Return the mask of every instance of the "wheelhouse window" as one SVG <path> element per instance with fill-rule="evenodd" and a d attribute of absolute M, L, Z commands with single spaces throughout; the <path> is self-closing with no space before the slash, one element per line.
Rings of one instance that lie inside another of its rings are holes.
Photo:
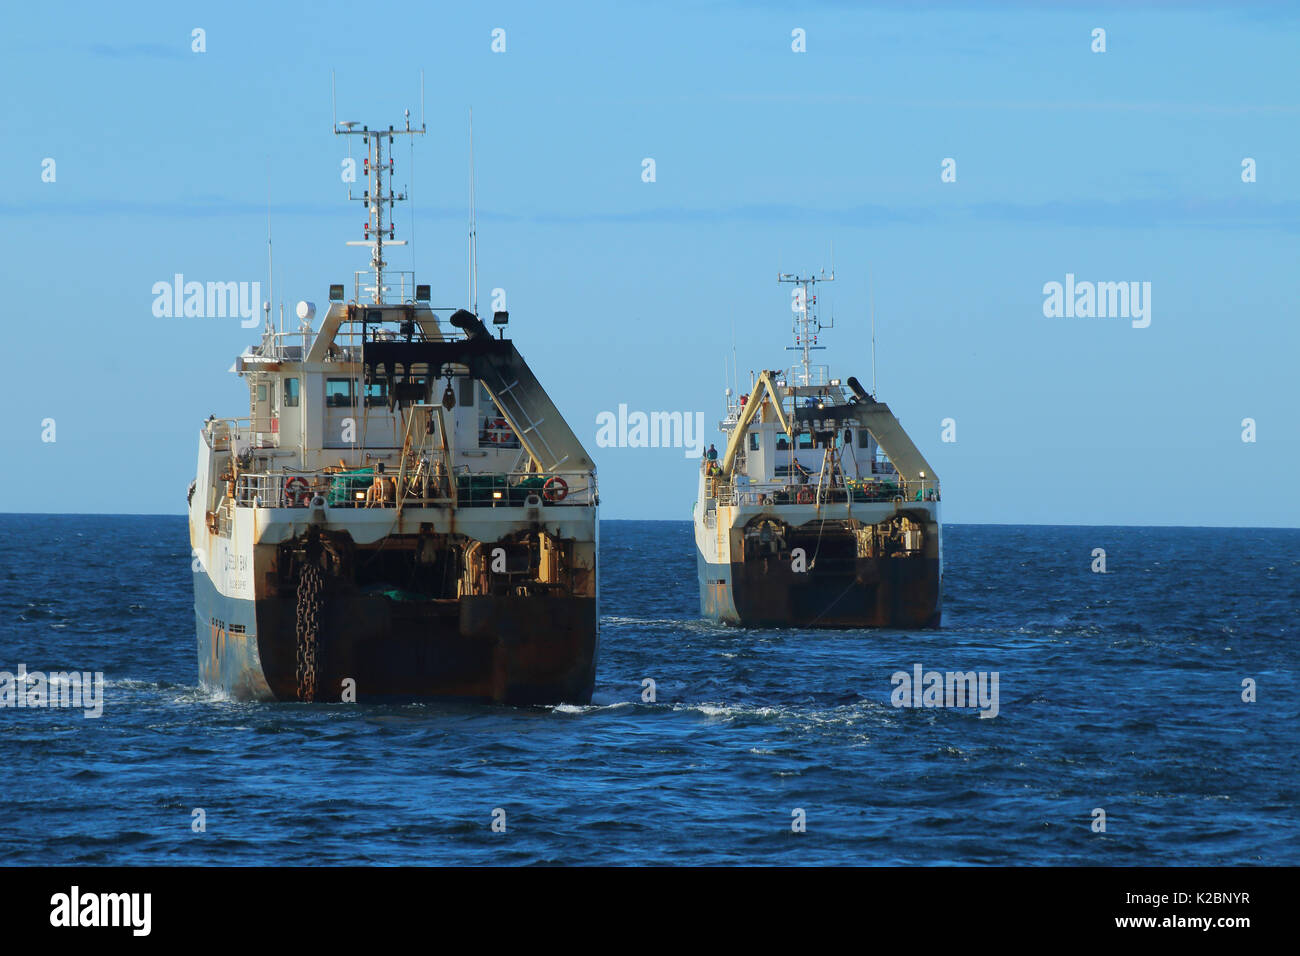
<path fill-rule="evenodd" d="M 387 404 L 387 383 L 384 381 L 378 381 L 365 386 L 366 406 L 370 407 L 383 406 Z"/>
<path fill-rule="evenodd" d="M 326 407 L 349 407 L 353 405 L 353 381 L 349 379 L 326 379 Z"/>
<path fill-rule="evenodd" d="M 759 449 L 759 435 L 752 431 L 749 436 L 749 450 L 757 452 Z"/>
<path fill-rule="evenodd" d="M 285 378 L 283 385 L 284 406 L 289 407 L 297 407 L 299 404 L 299 380 L 296 378 Z"/>

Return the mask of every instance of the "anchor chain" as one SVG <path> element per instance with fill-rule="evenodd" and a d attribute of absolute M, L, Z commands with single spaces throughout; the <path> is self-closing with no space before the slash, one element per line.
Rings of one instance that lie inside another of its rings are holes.
<path fill-rule="evenodd" d="M 318 641 L 321 600 L 324 584 L 320 567 L 312 562 L 301 565 L 297 593 L 297 616 L 296 671 L 298 700 L 306 702 L 315 702 L 319 650 Z"/>

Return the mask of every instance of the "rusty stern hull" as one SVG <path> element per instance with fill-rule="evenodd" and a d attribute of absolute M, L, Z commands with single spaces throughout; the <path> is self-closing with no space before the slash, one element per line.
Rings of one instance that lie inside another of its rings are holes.
<path fill-rule="evenodd" d="M 316 701 L 337 703 L 354 697 L 357 703 L 457 700 L 517 705 L 590 703 L 598 654 L 596 598 L 565 596 L 472 596 L 457 600 L 393 600 L 380 596 L 329 594 L 327 589 L 322 602 L 316 666 Z M 201 573 L 195 575 L 199 674 L 204 685 L 242 700 L 299 701 L 296 604 L 293 598 L 270 597 L 257 601 L 224 598 Z"/>
<path fill-rule="evenodd" d="M 697 517 L 695 530 L 701 616 L 714 621 L 744 626 L 766 627 L 927 629 L 941 627 L 943 590 L 942 533 L 937 501 L 912 502 L 846 502 L 830 507 L 810 505 L 718 506 Z"/>
<path fill-rule="evenodd" d="M 595 507 L 513 508 L 424 509 L 396 516 L 391 509 L 238 509 L 230 526 L 211 531 L 193 515 L 195 621 L 199 675 L 202 685 L 240 700 L 368 703 L 451 700 L 517 705 L 590 704 L 599 650 L 596 554 L 598 529 Z"/>
<path fill-rule="evenodd" d="M 753 627 L 858 628 L 927 629 L 941 626 L 942 590 L 940 560 L 921 556 L 898 558 L 860 558 L 803 572 L 792 571 L 790 561 L 775 557 L 758 557 L 726 564 L 710 564 L 697 552 L 702 616 L 718 622 Z"/>

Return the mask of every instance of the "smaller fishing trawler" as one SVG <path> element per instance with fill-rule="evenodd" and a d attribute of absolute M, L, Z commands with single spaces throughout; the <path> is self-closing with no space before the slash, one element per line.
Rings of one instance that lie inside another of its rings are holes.
<path fill-rule="evenodd" d="M 726 388 L 726 419 L 720 423 L 726 446 L 719 460 L 715 449 L 702 460 L 694 521 L 702 616 L 719 622 L 755 626 L 932 628 L 941 623 L 942 563 L 939 481 L 890 408 L 850 377 L 843 381 L 810 360 L 824 328 L 816 309 L 815 283 L 834 280 L 834 273 L 808 276 L 781 274 L 777 281 L 794 284 L 794 346 L 802 361 L 786 370 L 765 370 L 754 375 L 750 394 L 737 396 Z"/>

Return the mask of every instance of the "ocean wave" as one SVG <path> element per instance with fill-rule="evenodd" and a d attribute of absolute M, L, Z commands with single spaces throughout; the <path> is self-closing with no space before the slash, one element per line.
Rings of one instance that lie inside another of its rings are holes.
<path fill-rule="evenodd" d="M 572 715 L 613 711 L 637 706 L 636 702 L 624 700 L 603 704 L 576 705 L 568 704 L 560 704 L 547 707 L 552 713 Z"/>

